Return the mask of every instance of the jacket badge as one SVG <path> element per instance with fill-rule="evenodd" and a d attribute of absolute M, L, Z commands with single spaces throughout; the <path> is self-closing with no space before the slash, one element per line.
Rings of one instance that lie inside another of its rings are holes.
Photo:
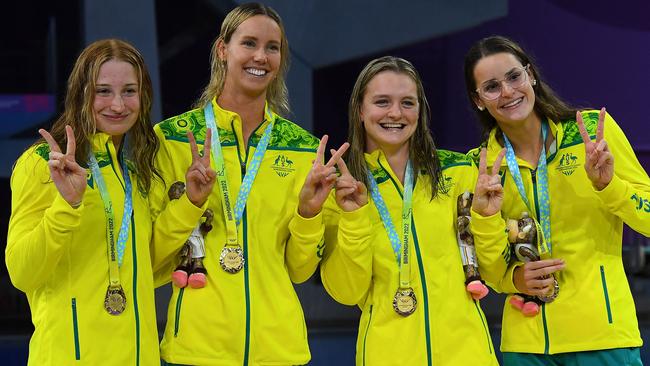
<path fill-rule="evenodd" d="M 443 174 L 442 184 L 440 187 L 440 191 L 444 194 L 448 194 L 453 186 L 454 185 L 452 177 L 451 177 L 447 175 Z"/>
<path fill-rule="evenodd" d="M 285 177 L 296 170 L 293 167 L 294 162 L 286 156 L 282 154 L 278 154 L 274 160 L 274 162 L 271 167 L 276 173 L 279 177 Z"/>
<path fill-rule="evenodd" d="M 559 164 L 556 170 L 560 172 L 566 176 L 572 175 L 574 171 L 578 168 L 580 164 L 578 162 L 578 157 L 571 153 L 565 153 L 560 157 Z"/>

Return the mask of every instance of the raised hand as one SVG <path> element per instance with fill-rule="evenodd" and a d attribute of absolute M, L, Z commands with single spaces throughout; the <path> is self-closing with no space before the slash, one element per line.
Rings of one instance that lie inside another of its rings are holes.
<path fill-rule="evenodd" d="M 580 111 L 576 112 L 576 121 L 585 146 L 585 168 L 587 175 L 595 189 L 600 191 L 606 187 L 612 180 L 614 172 L 614 158 L 609 149 L 607 143 L 604 139 L 604 123 L 606 111 L 604 107 L 600 110 L 595 142 L 591 141 L 590 137 L 585 127 Z"/>
<path fill-rule="evenodd" d="M 349 147 L 349 143 L 345 143 L 337 150 L 332 155 L 327 164 L 323 164 L 326 145 L 328 140 L 328 136 L 324 135 L 320 142 L 317 152 L 316 158 L 313 163 L 312 167 L 306 178 L 299 195 L 299 201 L 298 212 L 302 217 L 309 218 L 316 216 L 321 210 L 324 202 L 335 184 L 337 179 L 336 170 L 334 166 Z"/>
<path fill-rule="evenodd" d="M 337 204 L 342 210 L 348 212 L 356 210 L 364 206 L 368 203 L 367 187 L 361 182 L 356 180 L 349 171 L 343 159 L 339 159 L 337 163 L 338 168 L 341 175 L 336 179 L 335 190 L 336 188 L 335 196 Z M 331 152 L 333 156 L 337 152 L 332 149 Z"/>
<path fill-rule="evenodd" d="M 523 265 L 518 267 L 514 270 L 513 279 L 516 289 L 522 293 L 533 296 L 543 296 L 548 295 L 551 291 L 555 281 L 554 277 L 549 275 L 565 268 L 565 262 L 561 259 L 548 259 L 544 260 L 528 262 Z"/>
<path fill-rule="evenodd" d="M 51 178 L 62 197 L 74 208 L 78 207 L 81 203 L 85 190 L 87 182 L 86 177 L 86 170 L 79 165 L 76 161 L 75 155 L 76 145 L 74 134 L 72 128 L 66 124 L 65 130 L 66 130 L 67 145 L 65 153 L 63 153 L 54 138 L 45 129 L 39 129 L 39 133 L 46 141 L 50 147 L 50 151 L 48 164 L 50 172 Z"/>
<path fill-rule="evenodd" d="M 487 152 L 485 148 L 482 148 L 480 153 L 479 170 L 479 174 L 475 188 L 472 206 L 473 210 L 483 216 L 491 216 L 500 211 L 503 199 L 503 188 L 501 184 L 501 179 L 499 175 L 499 169 L 505 153 L 505 149 L 502 149 L 498 155 L 492 167 L 491 174 L 487 173 Z"/>
<path fill-rule="evenodd" d="M 200 155 L 196 141 L 191 131 L 186 132 L 190 144 L 192 156 L 192 162 L 186 173 L 186 193 L 190 201 L 197 207 L 201 207 L 206 201 L 213 188 L 216 176 L 216 172 L 210 167 L 211 139 L 212 134 L 211 129 L 207 129 L 206 135 L 203 148 L 203 156 Z"/>

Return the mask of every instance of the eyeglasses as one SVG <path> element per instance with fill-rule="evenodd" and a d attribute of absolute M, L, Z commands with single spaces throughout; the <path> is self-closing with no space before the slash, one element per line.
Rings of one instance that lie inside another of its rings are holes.
<path fill-rule="evenodd" d="M 501 96 L 503 89 L 503 81 L 512 89 L 517 89 L 523 86 L 526 82 L 528 78 L 528 71 L 531 64 L 528 64 L 523 67 L 517 67 L 506 73 L 504 78 L 499 80 L 493 79 L 482 83 L 480 87 L 475 90 L 482 99 L 489 101 L 495 100 Z"/>

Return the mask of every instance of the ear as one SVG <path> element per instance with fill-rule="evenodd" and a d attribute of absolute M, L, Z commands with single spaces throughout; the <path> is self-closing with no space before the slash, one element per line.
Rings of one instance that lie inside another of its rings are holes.
<path fill-rule="evenodd" d="M 485 106 L 483 102 L 478 96 L 475 96 L 472 98 L 475 104 L 480 111 L 483 111 L 485 108 Z"/>
<path fill-rule="evenodd" d="M 225 62 L 227 57 L 227 52 L 226 45 L 223 39 L 219 38 L 217 41 L 217 55 L 219 59 L 223 62 Z"/>

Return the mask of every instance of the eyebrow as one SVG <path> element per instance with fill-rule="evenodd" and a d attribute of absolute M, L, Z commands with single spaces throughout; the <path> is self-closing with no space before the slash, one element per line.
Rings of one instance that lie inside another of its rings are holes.
<path fill-rule="evenodd" d="M 373 95 L 372 98 L 375 99 L 386 98 L 390 98 L 393 96 L 386 94 L 380 94 L 376 95 Z M 417 98 L 416 96 L 412 96 L 408 95 L 401 98 L 402 99 L 408 99 L 417 100 Z"/>
<path fill-rule="evenodd" d="M 109 84 L 107 84 L 100 83 L 96 84 L 97 87 L 101 86 L 104 87 L 109 87 L 113 85 Z M 136 83 L 130 83 L 128 84 L 123 85 L 125 86 L 138 86 L 138 84 Z"/>
<path fill-rule="evenodd" d="M 511 74 L 519 68 L 521 67 L 514 67 L 508 71 L 505 74 L 504 72 L 504 76 L 507 76 Z M 480 84 L 482 84 L 493 81 L 495 81 L 498 79 L 494 78 L 490 78 L 492 79 L 485 80 L 485 81 Z"/>

